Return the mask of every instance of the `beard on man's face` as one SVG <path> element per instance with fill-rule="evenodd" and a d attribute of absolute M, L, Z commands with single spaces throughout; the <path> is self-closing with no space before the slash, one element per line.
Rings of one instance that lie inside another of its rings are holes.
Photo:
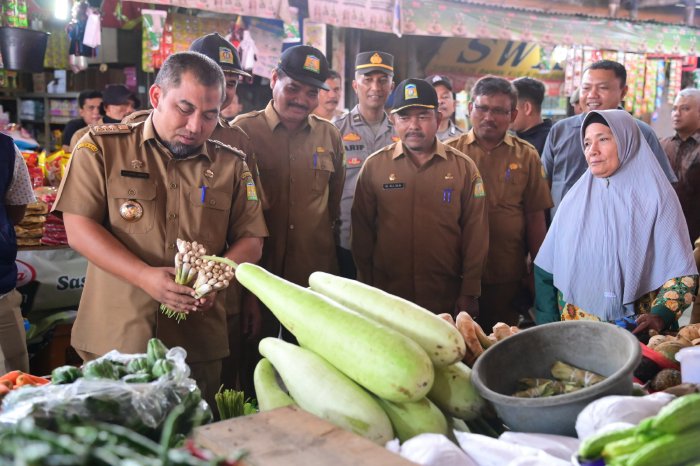
<path fill-rule="evenodd" d="M 185 144 L 175 141 L 162 141 L 164 146 L 171 152 L 174 157 L 178 159 L 182 159 L 190 156 L 196 153 L 200 150 L 201 146 L 194 146 Z"/>

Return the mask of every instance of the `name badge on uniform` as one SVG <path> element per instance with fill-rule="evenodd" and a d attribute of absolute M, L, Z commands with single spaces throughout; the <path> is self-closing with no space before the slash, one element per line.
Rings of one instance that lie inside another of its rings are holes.
<path fill-rule="evenodd" d="M 394 189 L 403 189 L 405 188 L 405 184 L 401 182 L 397 182 L 399 183 L 387 183 L 383 184 L 383 189 L 387 190 Z"/>
<path fill-rule="evenodd" d="M 120 174 L 124 177 L 147 179 L 149 178 L 149 174 L 150 173 L 125 170 L 121 170 Z"/>

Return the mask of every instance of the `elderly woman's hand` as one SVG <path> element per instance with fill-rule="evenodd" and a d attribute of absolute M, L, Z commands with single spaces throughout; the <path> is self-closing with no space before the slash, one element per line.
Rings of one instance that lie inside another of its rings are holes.
<path fill-rule="evenodd" d="M 666 325 L 664 321 L 659 315 L 653 314 L 647 313 L 649 314 L 642 314 L 637 317 L 636 321 L 637 327 L 631 331 L 634 335 L 646 332 L 652 329 L 660 332 L 666 329 Z"/>

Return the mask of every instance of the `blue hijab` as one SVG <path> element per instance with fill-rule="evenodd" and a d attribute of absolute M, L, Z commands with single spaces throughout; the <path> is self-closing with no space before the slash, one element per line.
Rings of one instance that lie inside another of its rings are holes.
<path fill-rule="evenodd" d="M 669 279 L 698 273 L 688 236 L 687 225 L 676 194 L 662 170 L 633 118 L 623 109 L 588 112 L 581 129 L 581 141 L 591 119 L 597 115 L 606 121 L 611 130 L 617 145 L 620 166 L 609 178 L 596 178 L 588 169 L 565 196 L 559 207 L 535 261 L 537 266 L 553 274 L 555 287 L 561 292 L 566 302 L 573 304 L 605 321 L 613 321 L 634 314 L 634 302 L 644 294 L 658 289 Z"/>

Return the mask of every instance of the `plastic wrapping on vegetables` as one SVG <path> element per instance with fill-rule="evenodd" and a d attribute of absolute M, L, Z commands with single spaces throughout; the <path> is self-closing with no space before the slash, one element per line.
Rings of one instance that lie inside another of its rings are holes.
<path fill-rule="evenodd" d="M 186 351 L 178 346 L 167 351 L 165 358 L 155 361 L 160 364 L 155 373 L 160 375 L 155 380 L 145 383 L 134 383 L 128 379 L 129 375 L 119 378 L 119 371 L 135 361 L 143 361 L 147 354 L 124 354 L 114 351 L 83 365 L 83 376 L 71 383 L 46 385 L 39 388 L 29 387 L 10 394 L 3 400 L 0 423 L 15 423 L 28 416 L 32 416 L 39 425 L 48 426 L 63 419 L 73 420 L 86 419 L 120 424 L 147 435 L 157 435 L 164 420 L 174 407 L 184 404 L 190 418 L 200 423 L 211 419 L 211 410 L 203 400 L 194 380 L 189 378 L 190 370 L 185 361 Z"/>

